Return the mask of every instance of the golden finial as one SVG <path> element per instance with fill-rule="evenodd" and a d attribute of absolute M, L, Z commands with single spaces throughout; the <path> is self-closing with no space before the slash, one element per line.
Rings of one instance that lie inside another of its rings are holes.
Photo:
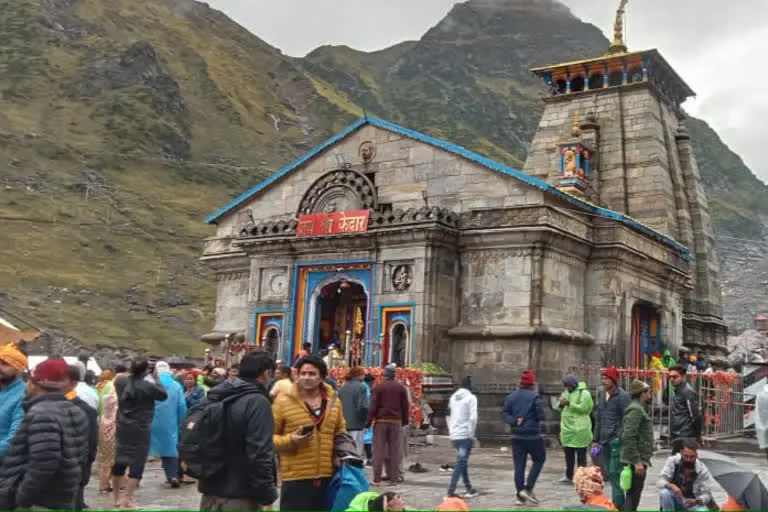
<path fill-rule="evenodd" d="M 578 112 L 574 111 L 573 121 L 572 126 L 572 134 L 575 138 L 581 134 L 580 121 L 580 117 Z"/>
<path fill-rule="evenodd" d="M 625 8 L 629 0 L 622 0 L 617 11 L 614 29 L 614 38 L 612 43 L 607 54 L 626 53 L 628 49 L 624 41 L 624 22 Z"/>

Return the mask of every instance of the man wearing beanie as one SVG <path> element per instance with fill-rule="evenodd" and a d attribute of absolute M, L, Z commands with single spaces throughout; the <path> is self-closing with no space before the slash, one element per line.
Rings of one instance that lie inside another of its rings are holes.
<path fill-rule="evenodd" d="M 648 466 L 650 466 L 653 453 L 653 430 L 647 410 L 651 399 L 651 387 L 646 383 L 636 379 L 630 385 L 632 400 L 625 410 L 623 419 L 622 436 L 621 464 L 628 465 L 632 468 L 632 475 L 631 488 L 627 491 L 623 511 L 637 511 L 645 481 Z"/>
<path fill-rule="evenodd" d="M 621 466 L 620 461 L 622 424 L 625 410 L 630 401 L 630 397 L 619 385 L 619 374 L 617 369 L 611 365 L 603 369 L 602 378 L 603 392 L 599 392 L 594 416 L 595 422 L 593 438 L 593 450 L 599 450 L 599 454 L 595 459 L 595 463 L 601 466 L 603 473 L 604 480 L 610 481 L 612 490 L 612 499 L 617 508 L 622 509 L 624 502 L 624 493 L 620 487 L 620 480 Z"/>
<path fill-rule="evenodd" d="M 546 458 L 546 448 L 541 433 L 541 421 L 545 420 L 545 415 L 542 401 L 539 395 L 535 390 L 535 375 L 533 371 L 527 369 L 521 376 L 519 389 L 513 392 L 506 398 L 503 410 L 504 422 L 510 425 L 511 436 L 515 469 L 515 483 L 517 494 L 516 505 L 524 505 L 528 502 L 535 504 L 540 503 L 533 490 Z M 532 458 L 533 464 L 526 481 L 525 474 L 525 468 L 528 456 Z"/>
<path fill-rule="evenodd" d="M 227 427 L 224 469 L 212 477 L 199 480 L 198 489 L 202 496 L 199 510 L 260 510 L 271 505 L 277 499 L 274 449 L 272 436 L 274 424 L 266 386 L 275 363 L 267 352 L 248 352 L 243 356 L 238 369 L 238 376 L 229 378 L 209 391 L 207 401 L 226 401 L 223 420 Z"/>
<path fill-rule="evenodd" d="M 25 393 L 25 386 L 21 377 L 27 366 L 27 357 L 13 344 L 8 344 L 0 347 L 0 463 L 7 451 L 11 440 L 14 436 L 23 418 L 23 411 L 22 404 Z"/>
<path fill-rule="evenodd" d="M 27 397 L 23 404 L 25 415 L 3 461 L 0 471 L 0 510 L 27 509 L 34 508 L 74 510 L 82 477 L 82 471 L 88 455 L 88 419 L 81 409 L 66 398 L 62 391 L 69 383 L 69 369 L 65 361 L 60 359 L 49 359 L 37 365 L 27 385 Z"/>
<path fill-rule="evenodd" d="M 373 485 L 380 485 L 382 477 L 382 470 L 385 459 L 387 463 L 387 474 L 392 485 L 404 480 L 400 472 L 400 465 L 403 455 L 402 445 L 403 441 L 402 429 L 409 424 L 410 419 L 408 393 L 404 385 L 395 380 L 396 372 L 396 365 L 390 364 L 384 369 L 384 381 L 373 388 L 367 422 L 367 426 L 373 425 L 373 467 Z"/>
<path fill-rule="evenodd" d="M 471 378 L 467 376 L 462 379 L 460 388 L 449 399 L 449 414 L 447 420 L 450 438 L 456 450 L 456 460 L 447 495 L 455 498 L 456 487 L 461 476 L 466 489 L 465 498 L 473 498 L 480 494 L 471 486 L 468 470 L 468 460 L 474 444 L 474 438 L 478 418 L 477 407 L 477 398 L 471 391 Z"/>

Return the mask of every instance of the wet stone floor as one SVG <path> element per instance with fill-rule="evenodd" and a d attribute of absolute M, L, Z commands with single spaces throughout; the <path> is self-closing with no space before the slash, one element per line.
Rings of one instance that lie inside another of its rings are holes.
<path fill-rule="evenodd" d="M 531 507 L 516 507 L 514 503 L 514 466 L 510 451 L 502 452 L 499 446 L 474 449 L 470 461 L 470 476 L 472 483 L 480 492 L 479 496 L 468 501 L 473 510 L 525 510 Z M 395 490 L 403 496 L 409 509 L 422 510 L 434 510 L 445 495 L 451 474 L 438 471 L 441 464 L 452 463 L 455 456 L 448 439 L 438 438 L 436 446 L 412 447 L 408 463 L 420 462 L 429 472 L 417 474 L 406 472 L 404 483 L 391 487 L 385 485 L 379 490 Z M 153 510 L 195 510 L 199 508 L 200 496 L 195 485 L 186 485 L 179 489 L 167 489 L 163 488 L 164 476 L 159 461 L 150 461 L 147 465 L 145 477 L 136 493 L 136 502 L 141 508 Z M 566 505 L 578 505 L 578 498 L 572 486 L 557 482 L 564 473 L 564 456 L 560 448 L 549 448 L 546 463 L 535 490 L 542 504 L 530 509 L 547 510 L 557 510 Z M 654 457 L 641 502 L 641 510 L 659 510 L 658 493 L 655 488 L 655 482 L 668 453 L 662 453 Z M 91 510 L 108 510 L 112 508 L 111 496 L 99 494 L 97 480 L 93 478 L 86 493 L 86 501 Z M 738 459 L 748 468 L 759 472 L 763 482 L 768 482 L 768 467 L 764 455 L 757 456 L 739 455 Z M 714 497 L 721 506 L 728 497 L 721 488 L 714 488 Z M 605 493 L 610 496 L 609 487 Z"/>

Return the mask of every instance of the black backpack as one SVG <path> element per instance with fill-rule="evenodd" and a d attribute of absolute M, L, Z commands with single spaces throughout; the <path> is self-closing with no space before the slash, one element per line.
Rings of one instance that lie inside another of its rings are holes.
<path fill-rule="evenodd" d="M 179 438 L 179 457 L 184 473 L 196 479 L 209 479 L 215 476 L 225 468 L 227 463 L 226 444 L 226 406 L 245 394 L 236 394 L 219 401 L 211 401 L 206 398 L 188 411 L 180 427 Z"/>

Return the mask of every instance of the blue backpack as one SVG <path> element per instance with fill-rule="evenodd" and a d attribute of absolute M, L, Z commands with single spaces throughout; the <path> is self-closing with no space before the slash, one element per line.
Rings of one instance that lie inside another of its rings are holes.
<path fill-rule="evenodd" d="M 353 499 L 360 493 L 369 491 L 369 482 L 363 468 L 351 463 L 344 463 L 336 472 L 332 478 L 328 486 L 326 496 L 326 510 L 331 511 L 345 511 Z"/>

